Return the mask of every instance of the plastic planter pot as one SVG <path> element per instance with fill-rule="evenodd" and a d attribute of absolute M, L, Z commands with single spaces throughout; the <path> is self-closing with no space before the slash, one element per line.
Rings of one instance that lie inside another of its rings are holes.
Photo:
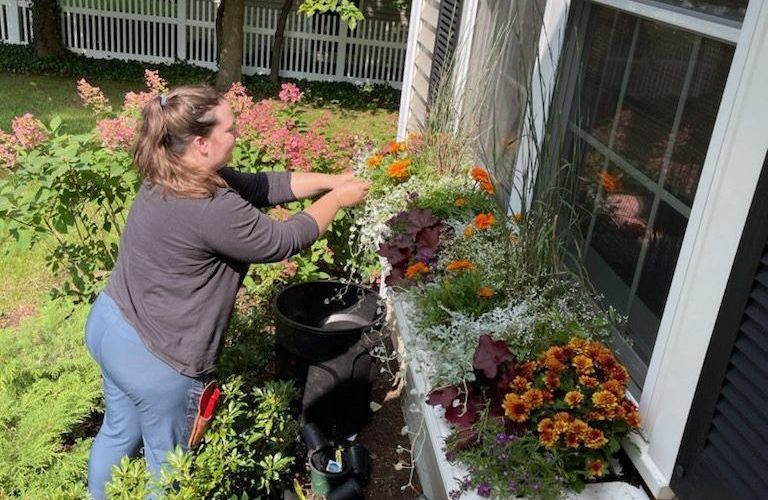
<path fill-rule="evenodd" d="M 334 458 L 336 448 L 330 447 L 326 447 L 311 453 L 309 461 L 310 465 L 312 488 L 315 494 L 323 496 L 328 496 L 333 489 L 345 482 L 351 475 L 352 469 L 347 460 L 343 460 L 341 470 L 336 473 L 326 471 L 327 463 Z"/>
<path fill-rule="evenodd" d="M 342 354 L 361 338 L 363 332 L 382 327 L 385 317 L 386 309 L 380 296 L 374 290 L 358 285 L 329 280 L 303 282 L 286 287 L 277 294 L 272 305 L 276 320 L 276 341 L 278 345 L 294 355 L 309 361 L 324 361 Z"/>

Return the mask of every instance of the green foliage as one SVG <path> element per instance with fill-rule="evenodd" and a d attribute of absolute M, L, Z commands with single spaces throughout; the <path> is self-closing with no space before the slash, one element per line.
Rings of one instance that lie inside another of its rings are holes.
<path fill-rule="evenodd" d="M 14 173 L 0 179 L 0 218 L 7 221 L 7 229 L 21 250 L 27 249 L 44 238 L 53 237 L 55 244 L 47 259 L 47 264 L 53 272 L 63 271 L 66 275 L 63 287 L 57 291 L 59 295 L 70 295 L 82 300 L 92 299 L 101 287 L 105 271 L 113 267 L 117 251 L 117 238 L 124 222 L 128 202 L 134 195 L 139 180 L 127 151 L 109 151 L 90 134 L 72 135 L 59 133 L 60 119 L 54 119 L 46 130 L 50 138 L 32 150 L 19 152 Z"/>
<path fill-rule="evenodd" d="M 481 191 L 471 190 L 455 185 L 446 185 L 429 193 L 425 196 L 420 195 L 413 202 L 414 207 L 431 210 L 435 216 L 441 219 L 458 218 L 465 218 L 474 214 L 492 212 L 498 207 L 494 200 Z"/>
<path fill-rule="evenodd" d="M 343 21 L 348 25 L 351 30 L 355 29 L 358 22 L 362 21 L 364 17 L 362 13 L 356 5 L 351 0 L 304 0 L 299 7 L 298 11 L 310 16 L 316 13 L 324 13 L 331 12 L 338 13 Z"/>
<path fill-rule="evenodd" d="M 478 297 L 478 290 L 485 286 L 480 273 L 475 270 L 464 270 L 443 278 L 440 282 L 427 285 L 419 290 L 417 297 L 420 310 L 419 321 L 419 326 L 424 328 L 450 322 L 450 311 L 460 311 L 473 317 L 478 317 L 499 305 L 503 300 L 503 296 L 496 294 L 491 297 Z"/>
<path fill-rule="evenodd" d="M 247 389 L 242 377 L 230 375 L 222 386 L 223 398 L 212 424 L 199 447 L 185 454 L 180 448 L 169 454 L 168 466 L 158 479 L 148 477 L 143 460 L 123 461 L 107 487 L 108 498 L 142 498 L 150 492 L 161 492 L 161 498 L 178 499 L 226 499 L 244 494 L 248 497 L 257 497 L 271 493 L 286 480 L 295 459 L 290 455 L 298 440 L 298 423 L 290 412 L 297 398 L 297 391 L 291 382 L 273 381 L 252 389 Z"/>
<path fill-rule="evenodd" d="M 141 84 L 145 69 L 159 70 L 172 86 L 194 83 L 214 83 L 216 72 L 181 62 L 168 65 L 164 64 L 151 64 L 135 61 L 123 61 L 115 59 L 94 59 L 71 53 L 56 58 L 39 58 L 30 46 L 0 43 L 0 71 L 11 73 L 36 73 L 61 75 L 92 80 L 116 80 Z M 303 90 L 305 102 L 321 106 L 336 105 L 349 109 L 361 109 L 384 108 L 396 110 L 399 105 L 400 91 L 387 85 L 370 84 L 358 85 L 347 82 L 321 82 L 291 79 Z M 270 80 L 268 75 L 243 76 L 243 82 L 256 98 L 274 97 L 279 90 L 279 86 Z"/>
<path fill-rule="evenodd" d="M 88 307 L 84 305 L 75 306 L 63 299 L 46 305 L 38 317 L 26 321 L 16 330 L 0 330 L 0 398 L 5 403 L 0 419 L 0 497 L 45 498 L 82 497 L 90 440 L 90 427 L 100 408 L 101 380 L 98 367 L 89 356 L 83 340 L 84 325 Z"/>
<path fill-rule="evenodd" d="M 482 485 L 489 487 L 491 499 L 505 499 L 517 497 L 547 500 L 555 500 L 561 498 L 567 480 L 572 483 L 575 478 L 566 469 L 561 458 L 555 453 L 542 453 L 536 436 L 507 434 L 501 419 L 489 417 L 486 412 L 472 428 L 477 434 L 477 442 L 471 447 L 461 446 L 467 436 L 456 432 L 447 439 L 447 447 L 451 454 L 468 468 L 471 479 L 467 479 L 461 486 L 464 491 L 475 490 Z"/>

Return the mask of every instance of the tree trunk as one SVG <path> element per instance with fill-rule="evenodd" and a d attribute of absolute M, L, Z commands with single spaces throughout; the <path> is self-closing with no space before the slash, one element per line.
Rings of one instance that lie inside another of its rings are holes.
<path fill-rule="evenodd" d="M 33 46 L 38 57 L 50 57 L 61 56 L 68 52 L 62 41 L 61 26 L 61 11 L 57 0 L 34 0 L 32 5 L 33 25 L 34 29 L 33 40 Z"/>
<path fill-rule="evenodd" d="M 240 81 L 242 76 L 243 42 L 244 0 L 226 0 L 223 9 L 217 10 L 217 28 L 221 25 L 221 30 L 216 32 L 219 42 L 219 65 L 215 85 L 216 89 L 222 92 L 228 90 L 232 83 Z"/>
<path fill-rule="evenodd" d="M 284 0 L 284 1 L 276 27 L 273 45 L 270 69 L 270 75 L 271 79 L 274 83 L 278 82 L 281 57 L 285 36 L 285 29 L 288 17 L 292 9 L 295 0 Z"/>

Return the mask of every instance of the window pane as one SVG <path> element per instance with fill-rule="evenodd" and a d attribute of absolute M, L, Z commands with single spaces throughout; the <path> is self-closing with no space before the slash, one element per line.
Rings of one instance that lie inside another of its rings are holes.
<path fill-rule="evenodd" d="M 679 128 L 676 135 L 674 147 L 669 165 L 664 188 L 686 204 L 691 207 L 698 183 L 727 76 L 733 56 L 734 48 L 726 45 L 708 40 L 704 40 L 701 45 Z"/>
<path fill-rule="evenodd" d="M 748 4 L 748 0 L 658 0 L 664 3 L 685 9 L 713 16 L 719 18 L 734 21 L 742 21 Z"/>

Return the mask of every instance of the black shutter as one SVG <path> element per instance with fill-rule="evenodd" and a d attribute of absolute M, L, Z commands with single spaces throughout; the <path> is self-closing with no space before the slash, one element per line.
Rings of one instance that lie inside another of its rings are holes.
<path fill-rule="evenodd" d="M 755 499 L 768 497 L 768 166 L 768 157 L 762 171 L 722 303 L 700 378 L 678 456 L 671 487 L 679 497 L 685 499 Z"/>
<path fill-rule="evenodd" d="M 450 68 L 457 41 L 461 14 L 462 0 L 441 0 L 439 12 L 430 75 L 428 91 L 428 105 L 432 104 L 443 74 L 445 70 Z"/>

